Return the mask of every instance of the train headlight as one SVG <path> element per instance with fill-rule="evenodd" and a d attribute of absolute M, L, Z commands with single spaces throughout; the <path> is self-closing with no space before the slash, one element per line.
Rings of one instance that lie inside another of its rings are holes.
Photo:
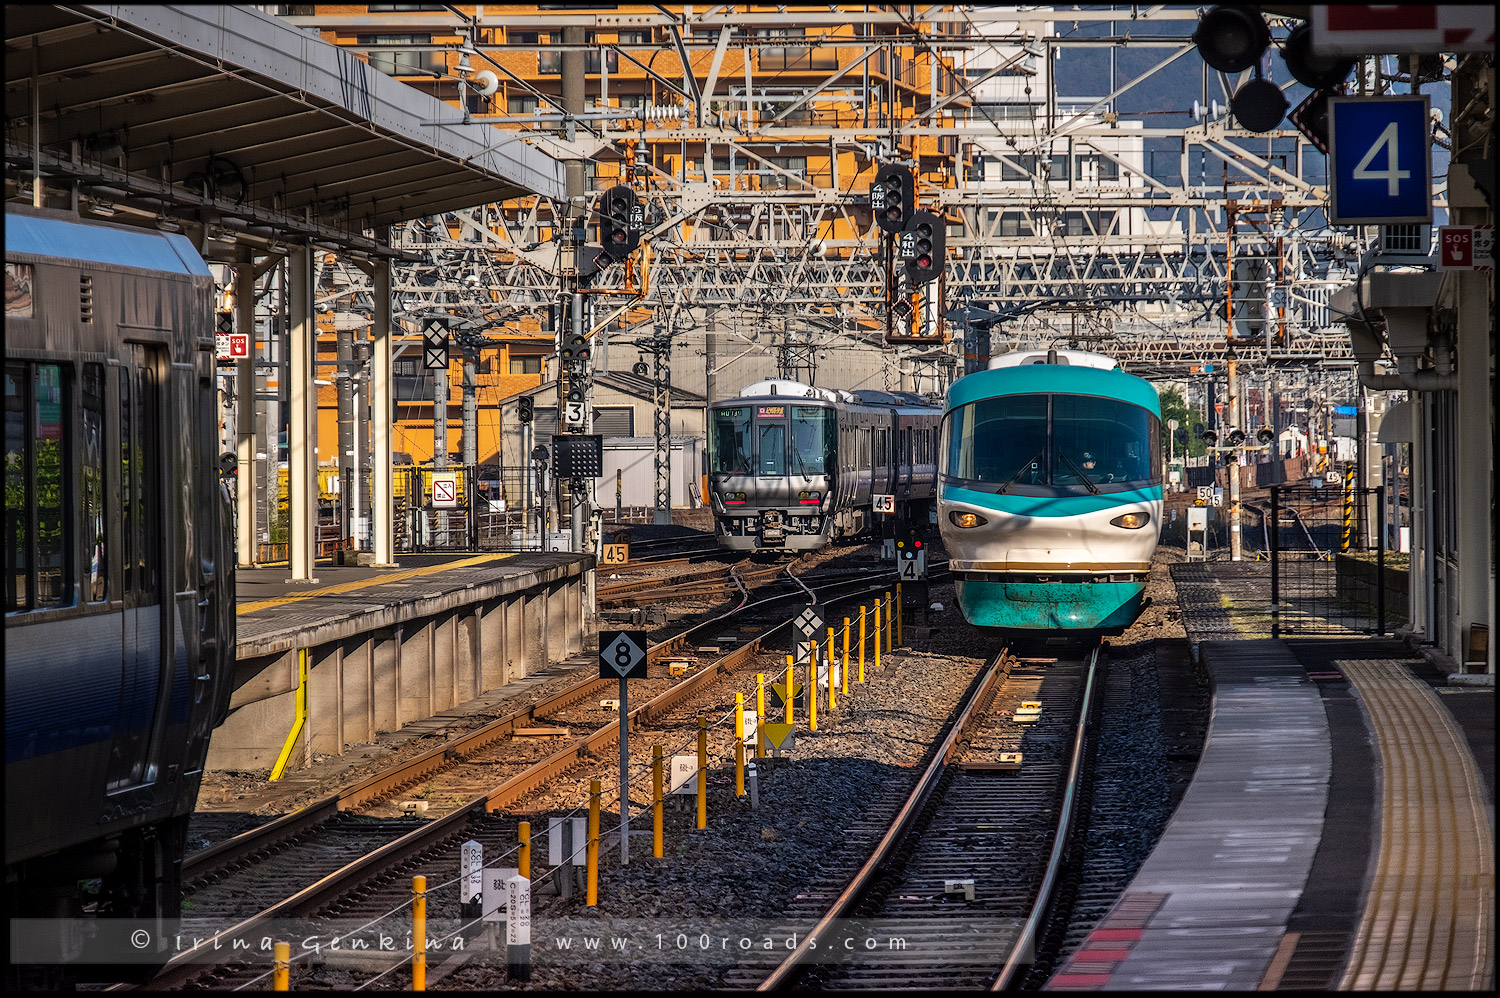
<path fill-rule="evenodd" d="M 950 522 L 961 528 L 971 528 L 983 525 L 989 522 L 982 516 L 972 512 L 951 511 L 949 515 Z"/>
<path fill-rule="evenodd" d="M 1150 513 L 1142 512 L 1131 512 L 1117 517 L 1109 521 L 1114 525 L 1129 529 L 1138 529 L 1147 525 L 1150 521 Z"/>

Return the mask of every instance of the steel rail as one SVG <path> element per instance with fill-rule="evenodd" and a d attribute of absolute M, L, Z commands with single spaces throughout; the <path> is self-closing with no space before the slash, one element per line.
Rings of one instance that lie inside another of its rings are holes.
<path fill-rule="evenodd" d="M 380 847 L 284 899 L 176 954 L 148 985 L 153 988 L 187 983 L 197 972 L 197 963 L 220 950 L 225 939 L 245 938 L 261 923 L 271 918 L 313 912 L 347 892 L 350 886 L 383 866 L 392 865 L 428 849 L 445 836 L 459 833 L 473 812 L 499 810 L 617 741 L 620 721 L 616 720 L 544 759 L 467 804 Z M 768 628 L 763 634 L 720 659 L 713 667 L 702 671 L 630 712 L 627 720 L 632 728 L 656 717 L 720 675 L 726 675 L 758 651 L 762 641 L 793 622 L 791 617 Z M 325 801 L 307 807 L 287 818 L 322 809 L 326 815 L 329 803 L 384 779 L 378 775 Z M 877 591 L 886 584 L 843 579 L 822 589 L 851 589 L 846 598 L 864 590 Z M 675 638 L 652 647 L 647 654 L 671 654 L 664 648 L 677 647 L 691 634 L 723 617 L 694 626 Z M 614 680 L 594 680 L 558 694 L 580 700 L 596 684 L 609 684 Z M 527 712 L 522 711 L 464 737 L 470 740 Z M 440 746 L 418 758 L 426 760 L 446 755 L 452 746 Z M 788 599 L 797 593 L 772 596 L 755 606 Z M 220 866 L 229 861 L 222 857 L 236 850 L 227 848 L 216 850 Z M 277 837 L 287 838 L 292 822 L 288 822 Z M 266 849 L 267 842 L 257 842 L 250 851 Z M 255 829 L 234 838 L 243 840 L 261 829 Z M 310 818 L 298 827 L 310 827 Z"/>
<path fill-rule="evenodd" d="M 1051 910 L 1052 899 L 1065 857 L 1075 815 L 1079 775 L 1082 768 L 1087 732 L 1090 726 L 1091 706 L 1101 646 L 1096 644 L 1090 657 L 1078 722 L 1075 732 L 1073 750 L 1052 850 L 1035 904 L 1010 955 L 989 990 L 995 991 L 1007 989 L 1019 968 L 1033 964 L 1035 939 Z"/>
<path fill-rule="evenodd" d="M 989 663 L 980 681 L 972 687 L 959 714 L 950 725 L 947 734 L 914 788 L 867 860 L 835 899 L 827 912 L 806 935 L 799 946 L 757 987 L 758 992 L 773 990 L 788 984 L 801 967 L 803 961 L 836 920 L 845 916 L 871 884 L 907 834 L 943 775 L 978 706 L 988 701 L 992 693 L 1007 676 L 1016 658 L 1003 648 Z"/>

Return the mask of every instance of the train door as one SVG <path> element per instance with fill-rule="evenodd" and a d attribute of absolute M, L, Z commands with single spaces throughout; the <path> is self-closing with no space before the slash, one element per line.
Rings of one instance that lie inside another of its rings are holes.
<path fill-rule="evenodd" d="M 757 493 L 764 506 L 785 506 L 791 503 L 789 471 L 787 409 L 786 405 L 757 405 L 755 427 L 756 449 L 756 475 L 761 479 L 757 484 Z"/>
<path fill-rule="evenodd" d="M 155 781 L 156 774 L 151 763 L 152 737 L 158 719 L 164 663 L 168 650 L 164 641 L 163 559 L 163 521 L 167 489 L 160 436 L 162 393 L 160 351 L 141 344 L 124 344 L 117 373 L 120 459 L 120 561 L 122 569 L 123 621 L 122 690 L 106 784 L 112 792 Z"/>

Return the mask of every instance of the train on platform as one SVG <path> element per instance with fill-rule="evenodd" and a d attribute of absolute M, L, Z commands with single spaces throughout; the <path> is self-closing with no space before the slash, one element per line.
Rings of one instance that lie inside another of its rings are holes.
<path fill-rule="evenodd" d="M 1159 536 L 1163 503 L 1160 404 L 1152 384 L 1120 369 L 1115 359 L 1085 351 L 1013 352 L 991 361 L 989 368 L 956 381 L 948 391 L 942 425 L 937 513 L 960 611 L 972 625 L 1036 634 L 1065 632 L 1118 633 L 1138 617 Z"/>
<path fill-rule="evenodd" d="M 179 234 L 81 219 L 76 214 L 7 203 L 5 250 L 5 835 L 7 907 L 13 917 L 45 919 L 12 941 L 9 983 L 26 988 L 93 980 L 144 981 L 168 958 L 167 941 L 180 913 L 180 873 L 211 734 L 228 709 L 235 655 L 233 540 L 228 491 L 220 479 L 213 276 L 191 242 Z M 125 945 L 126 932 L 147 932 L 145 947 Z"/>
<path fill-rule="evenodd" d="M 709 408 L 708 489 L 719 545 L 728 550 L 785 554 L 819 550 L 831 542 L 870 532 L 877 524 L 877 500 L 891 523 L 914 523 L 926 529 L 934 510 L 940 404 L 910 392 L 847 391 L 815 387 L 791 380 L 771 379 L 746 386 L 737 397 L 714 402 Z"/>

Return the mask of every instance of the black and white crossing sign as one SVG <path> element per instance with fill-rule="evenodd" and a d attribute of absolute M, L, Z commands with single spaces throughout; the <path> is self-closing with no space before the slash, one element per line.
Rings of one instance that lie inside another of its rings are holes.
<path fill-rule="evenodd" d="M 795 647 L 795 660 L 798 665 L 806 663 L 811 656 L 811 642 L 823 633 L 824 621 L 812 605 L 803 609 L 794 622 L 799 634 Z"/>
<path fill-rule="evenodd" d="M 437 320 L 426 323 L 423 332 L 424 343 L 423 352 L 424 368 L 431 370 L 446 370 L 448 366 L 449 350 L 447 327 Z"/>
<path fill-rule="evenodd" d="M 643 630 L 613 630 L 599 632 L 600 678 L 647 678 L 647 632 Z"/>
<path fill-rule="evenodd" d="M 795 623 L 803 637 L 809 639 L 821 632 L 824 626 L 824 622 L 813 606 L 806 606 L 796 619 Z"/>

